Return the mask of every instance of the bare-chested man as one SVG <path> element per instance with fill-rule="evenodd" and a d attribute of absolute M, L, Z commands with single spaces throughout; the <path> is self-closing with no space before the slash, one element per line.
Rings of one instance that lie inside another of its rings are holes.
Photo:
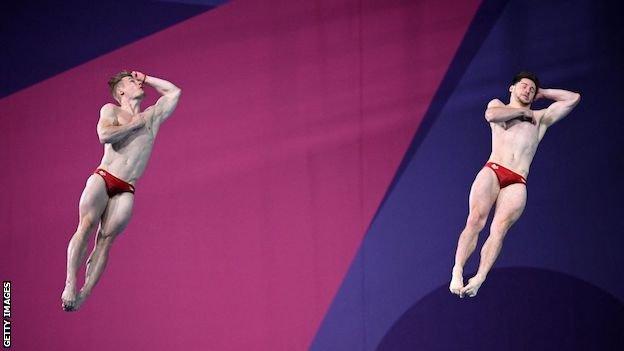
<path fill-rule="evenodd" d="M 181 90 L 170 82 L 138 72 L 122 71 L 109 81 L 111 93 L 120 106 L 109 103 L 101 108 L 97 131 L 100 141 L 104 146 L 104 155 L 98 169 L 88 178 L 79 203 L 79 224 L 69 243 L 67 254 L 67 273 L 65 287 L 61 297 L 63 309 L 67 311 L 77 311 L 97 283 L 106 265 L 109 251 L 114 240 L 125 228 L 131 217 L 134 199 L 134 185 L 141 176 L 148 162 L 153 146 L 154 140 L 162 123 L 171 115 L 177 105 Z M 84 285 L 78 292 L 76 288 L 77 271 L 83 262 L 87 247 L 87 240 L 97 227 L 95 247 L 86 261 L 86 273 Z M 144 84 L 150 85 L 162 95 L 155 104 L 141 112 L 141 102 L 145 94 L 142 88 Z"/>
<path fill-rule="evenodd" d="M 539 88 L 538 78 L 530 72 L 522 72 L 515 76 L 509 89 L 511 101 L 506 105 L 498 99 L 490 101 L 484 115 L 492 130 L 492 152 L 487 163 L 477 175 L 472 185 L 469 197 L 469 213 L 465 227 L 459 237 L 449 290 L 460 297 L 475 297 L 500 252 L 506 233 L 523 212 L 527 199 L 526 179 L 538 145 L 549 127 L 566 116 L 580 102 L 580 94 L 564 90 Z M 475 249 L 479 233 L 484 227 L 494 202 L 496 205 L 489 235 L 481 250 L 481 258 L 477 274 L 464 286 L 463 269 L 467 260 Z M 541 98 L 555 100 L 550 106 L 541 110 L 530 110 L 531 102 Z"/>

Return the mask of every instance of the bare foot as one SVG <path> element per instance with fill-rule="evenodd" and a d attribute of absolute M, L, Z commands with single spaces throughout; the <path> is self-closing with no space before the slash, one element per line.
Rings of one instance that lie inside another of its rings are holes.
<path fill-rule="evenodd" d="M 485 280 L 485 278 L 481 276 L 477 275 L 473 276 L 475 277 L 468 279 L 468 283 L 465 287 L 461 289 L 460 293 L 460 297 L 469 296 L 467 297 L 472 297 L 476 296 L 479 289 L 482 284 Z"/>
<path fill-rule="evenodd" d="M 74 286 L 70 284 L 67 284 L 62 294 L 62 307 L 64 311 L 69 312 L 73 312 L 78 311 L 88 296 L 88 294 L 81 289 L 76 295 L 76 291 Z"/>
<path fill-rule="evenodd" d="M 61 298 L 62 300 L 62 307 L 64 311 L 69 312 L 74 311 L 75 306 L 77 297 L 75 286 L 72 284 L 66 284 L 64 291 L 63 290 Z"/>
<path fill-rule="evenodd" d="M 79 292 L 74 305 L 74 311 L 77 311 L 82 305 L 85 301 L 89 295 L 88 293 L 85 293 L 85 291 L 81 289 Z"/>
<path fill-rule="evenodd" d="M 452 279 L 449 286 L 449 290 L 450 290 L 452 294 L 460 295 L 461 290 L 464 286 L 463 281 L 463 270 L 460 268 L 455 268 L 454 266 L 452 273 Z"/>

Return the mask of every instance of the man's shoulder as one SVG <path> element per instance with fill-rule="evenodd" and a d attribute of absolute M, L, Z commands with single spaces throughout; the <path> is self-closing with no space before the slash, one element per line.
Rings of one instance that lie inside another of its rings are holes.
<path fill-rule="evenodd" d="M 115 111 L 120 107 L 112 103 L 107 103 L 103 105 L 100 110 L 102 112 L 110 112 Z"/>
<path fill-rule="evenodd" d="M 100 112 L 100 116 L 102 117 L 107 116 L 111 116 L 115 114 L 119 108 L 118 106 L 112 103 L 107 103 L 101 107 Z"/>
<path fill-rule="evenodd" d="M 504 104 L 500 99 L 497 98 L 491 99 L 487 106 L 490 107 L 499 107 L 506 106 L 505 102 Z"/>
<path fill-rule="evenodd" d="M 99 117 L 100 122 L 105 121 L 111 121 L 116 119 L 117 111 L 120 108 L 116 105 L 111 103 L 106 103 L 108 104 L 103 105 L 101 109 L 100 110 L 100 119 Z"/>

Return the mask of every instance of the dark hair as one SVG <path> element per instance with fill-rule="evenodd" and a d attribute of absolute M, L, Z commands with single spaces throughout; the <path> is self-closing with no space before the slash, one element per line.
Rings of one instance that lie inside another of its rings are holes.
<path fill-rule="evenodd" d="M 110 90 L 112 96 L 117 100 L 118 100 L 115 90 L 116 85 L 125 77 L 132 77 L 132 75 L 130 71 L 125 70 L 118 73 L 109 79 L 108 83 Z"/>
<path fill-rule="evenodd" d="M 520 81 L 521 79 L 526 78 L 534 82 L 536 87 L 536 94 L 539 89 L 540 85 L 539 80 L 535 74 L 531 72 L 526 71 L 522 71 L 515 75 L 512 80 L 511 84 L 513 85 Z"/>

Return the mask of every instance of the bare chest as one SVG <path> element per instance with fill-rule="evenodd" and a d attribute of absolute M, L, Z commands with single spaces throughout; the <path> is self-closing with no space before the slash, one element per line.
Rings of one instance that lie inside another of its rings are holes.
<path fill-rule="evenodd" d="M 514 136 L 521 137 L 528 137 L 537 136 L 538 130 L 539 122 L 533 123 L 526 121 L 522 121 L 518 119 L 514 119 L 504 123 L 503 128 L 504 132 L 508 135 L 514 137 Z"/>
<path fill-rule="evenodd" d="M 535 148 L 539 142 L 539 120 L 534 123 L 518 120 L 512 120 L 504 123 L 493 128 L 493 142 L 501 147 L 524 148 Z"/>
<path fill-rule="evenodd" d="M 133 149 L 137 151 L 144 148 L 149 147 L 153 144 L 154 136 L 152 128 L 151 121 L 148 119 L 143 127 L 134 131 L 124 139 L 117 143 L 115 149 Z M 127 125 L 133 122 L 132 117 L 128 114 L 122 113 L 117 116 L 116 124 L 120 126 Z"/>

